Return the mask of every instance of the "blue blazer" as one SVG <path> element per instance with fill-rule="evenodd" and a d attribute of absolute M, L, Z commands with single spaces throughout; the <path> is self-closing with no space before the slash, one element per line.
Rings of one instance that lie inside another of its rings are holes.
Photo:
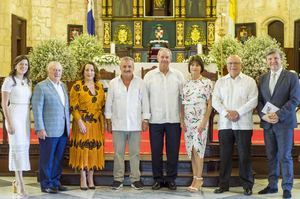
<path fill-rule="evenodd" d="M 64 107 L 57 92 L 55 88 L 48 78 L 35 86 L 34 92 L 32 98 L 32 108 L 34 116 L 34 122 L 35 132 L 38 132 L 40 130 L 45 130 L 49 138 L 50 137 L 59 137 L 63 135 L 65 128 L 69 136 L 70 130 L 70 122 L 69 105 L 69 101 L 66 88 L 63 83 L 63 89 L 65 97 L 65 105 Z"/>
<path fill-rule="evenodd" d="M 279 118 L 279 122 L 273 125 L 274 128 L 278 128 L 280 129 L 285 128 L 292 129 L 297 127 L 296 108 L 300 102 L 300 86 L 299 81 L 297 75 L 293 73 L 283 69 L 274 88 L 273 95 L 271 96 L 269 89 L 270 76 L 271 72 L 268 73 L 261 76 L 258 86 L 259 91 L 258 102 L 258 114 L 260 115 L 260 119 L 264 115 L 261 111 L 266 103 L 268 101 L 278 107 L 280 110 L 276 112 Z M 265 129 L 271 128 L 272 124 L 269 123 L 261 119 L 261 127 Z"/>

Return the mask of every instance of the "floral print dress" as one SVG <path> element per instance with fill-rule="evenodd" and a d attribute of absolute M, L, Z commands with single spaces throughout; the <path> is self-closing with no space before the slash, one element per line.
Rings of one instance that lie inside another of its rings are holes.
<path fill-rule="evenodd" d="M 185 144 L 187 153 L 190 159 L 191 158 L 192 148 L 194 147 L 201 159 L 204 157 L 205 150 L 207 138 L 208 123 L 205 129 L 200 135 L 198 132 L 198 127 L 204 117 L 207 107 L 208 100 L 210 99 L 213 88 L 213 84 L 212 81 L 206 78 L 196 80 L 189 80 L 184 84 L 183 91 L 182 102 L 184 106 L 184 119 L 187 130 L 185 133 Z"/>

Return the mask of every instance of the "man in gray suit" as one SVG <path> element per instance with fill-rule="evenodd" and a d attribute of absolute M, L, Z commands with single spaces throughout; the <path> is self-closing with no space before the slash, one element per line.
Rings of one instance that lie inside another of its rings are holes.
<path fill-rule="evenodd" d="M 268 162 L 269 175 L 268 178 L 268 186 L 257 193 L 260 194 L 278 193 L 278 178 L 280 174 L 280 170 L 279 161 L 281 165 L 282 179 L 283 198 L 291 198 L 291 192 L 293 184 L 293 161 L 291 153 L 293 144 L 293 132 L 295 127 L 297 127 L 297 122 L 295 109 L 300 102 L 300 88 L 297 75 L 282 68 L 281 59 L 281 53 L 275 49 L 269 52 L 266 56 L 266 61 L 271 71 L 261 76 L 259 84 L 258 113 L 261 119 L 261 126 L 264 130 L 264 137 Z"/>
<path fill-rule="evenodd" d="M 62 74 L 62 67 L 60 63 L 55 61 L 53 61 L 48 64 L 48 78 L 36 85 L 34 91 L 32 99 L 32 106 L 34 117 L 35 131 L 39 139 L 40 147 L 40 151 L 39 170 L 41 190 L 42 192 L 51 193 L 56 193 L 59 191 L 67 191 L 66 187 L 62 186 L 60 182 L 60 179 L 62 171 L 62 163 L 64 151 L 70 130 L 69 106 L 69 102 L 65 85 L 60 81 Z"/>

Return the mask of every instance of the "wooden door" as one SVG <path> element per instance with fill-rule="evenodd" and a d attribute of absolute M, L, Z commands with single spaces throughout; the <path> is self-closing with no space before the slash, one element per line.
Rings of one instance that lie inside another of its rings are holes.
<path fill-rule="evenodd" d="M 273 38 L 274 38 L 280 43 L 282 48 L 284 48 L 284 24 L 280 21 L 276 20 L 272 22 L 268 25 L 268 35 L 269 35 Z"/>
<path fill-rule="evenodd" d="M 295 25 L 294 30 L 295 28 L 294 37 L 294 63 L 295 69 L 299 74 L 300 70 L 300 20 L 296 20 L 298 21 L 295 21 Z"/>
<path fill-rule="evenodd" d="M 12 26 L 11 43 L 11 65 L 13 64 L 13 60 L 19 55 L 22 55 L 27 54 L 26 41 L 26 31 L 27 29 L 26 24 L 26 20 L 19 17 L 15 15 L 12 15 L 12 23 L 11 28 Z"/>

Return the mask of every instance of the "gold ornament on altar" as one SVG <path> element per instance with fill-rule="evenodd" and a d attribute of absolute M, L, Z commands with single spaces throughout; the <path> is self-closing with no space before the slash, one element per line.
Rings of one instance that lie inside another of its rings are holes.
<path fill-rule="evenodd" d="M 192 26 L 191 35 L 192 43 L 195 44 L 197 44 L 199 42 L 200 38 L 201 38 L 199 29 L 198 25 L 194 25 Z"/>
<path fill-rule="evenodd" d="M 164 33 L 164 31 L 162 27 L 163 26 L 158 25 L 155 30 L 155 37 L 158 41 L 159 40 L 163 37 Z"/>
<path fill-rule="evenodd" d="M 184 45 L 184 23 L 182 22 L 176 22 L 176 47 L 183 47 Z"/>
<path fill-rule="evenodd" d="M 209 47 L 213 45 L 214 44 L 215 34 L 215 26 L 214 22 L 208 22 L 207 25 L 207 29 L 208 31 L 207 36 L 208 34 L 207 38 L 208 36 L 207 42 Z"/>
<path fill-rule="evenodd" d="M 106 44 L 106 46 L 110 44 L 110 40 L 111 34 L 110 36 L 111 27 L 111 23 L 109 22 L 104 22 L 104 40 L 103 42 L 105 46 Z"/>
<path fill-rule="evenodd" d="M 189 29 L 185 43 L 185 45 L 189 46 L 193 45 L 197 45 L 200 41 L 203 45 L 206 45 L 206 40 L 204 32 L 199 25 L 192 25 Z"/>
<path fill-rule="evenodd" d="M 124 25 L 119 25 L 117 28 L 117 29 L 114 35 L 114 39 L 116 43 L 116 44 L 120 44 L 127 45 L 125 44 L 131 45 L 132 43 L 132 35 L 130 30 L 128 26 Z"/>
<path fill-rule="evenodd" d="M 153 4 L 154 2 L 154 8 L 163 8 L 165 3 L 165 1 L 163 0 L 154 0 Z"/>
<path fill-rule="evenodd" d="M 134 24 L 134 46 L 137 47 L 142 47 L 142 23 L 139 21 L 135 21 Z"/>

